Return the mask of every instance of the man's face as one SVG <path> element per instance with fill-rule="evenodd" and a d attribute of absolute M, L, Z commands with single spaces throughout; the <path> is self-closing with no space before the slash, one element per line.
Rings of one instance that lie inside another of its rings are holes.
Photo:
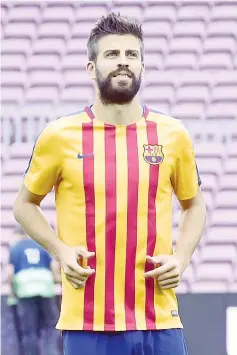
<path fill-rule="evenodd" d="M 141 58 L 141 48 L 139 39 L 138 39 L 132 35 L 108 35 L 101 39 L 98 44 L 98 54 L 94 70 L 94 78 L 97 84 L 101 99 L 103 103 L 125 104 L 132 100 L 139 90 L 141 83 L 141 79 L 143 71 L 143 66 Z"/>

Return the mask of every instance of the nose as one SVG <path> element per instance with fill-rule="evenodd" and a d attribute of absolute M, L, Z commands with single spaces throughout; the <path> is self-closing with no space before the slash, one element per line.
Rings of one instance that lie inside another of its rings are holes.
<path fill-rule="evenodd" d="M 129 66 L 127 56 L 124 54 L 125 55 L 121 54 L 120 53 L 119 60 L 119 64 L 117 65 L 122 66 L 130 67 Z"/>

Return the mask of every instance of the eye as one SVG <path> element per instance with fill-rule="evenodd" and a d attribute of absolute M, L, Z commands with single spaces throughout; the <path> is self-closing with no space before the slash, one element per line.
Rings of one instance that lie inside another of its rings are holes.
<path fill-rule="evenodd" d="M 108 52 L 107 57 L 112 57 L 116 56 L 116 53 L 112 52 L 110 53 L 109 54 Z"/>
<path fill-rule="evenodd" d="M 131 52 L 130 51 L 129 56 L 136 57 L 137 57 L 137 53 L 135 52 Z"/>

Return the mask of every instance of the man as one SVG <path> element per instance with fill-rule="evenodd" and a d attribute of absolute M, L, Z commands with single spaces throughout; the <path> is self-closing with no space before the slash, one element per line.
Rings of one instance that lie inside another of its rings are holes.
<path fill-rule="evenodd" d="M 61 314 L 57 327 L 63 331 L 65 355 L 182 355 L 187 354 L 174 288 L 178 285 L 182 274 L 187 266 L 203 232 L 206 211 L 199 187 L 193 148 L 189 135 L 179 120 L 149 110 L 146 106 L 141 106 L 137 97 L 144 70 L 142 29 L 137 23 L 112 13 L 98 22 L 88 38 L 88 73 L 95 84 L 96 96 L 94 104 L 77 114 L 61 118 L 49 124 L 42 132 L 37 140 L 31 160 L 14 206 L 15 217 L 31 237 L 48 250 L 61 265 L 63 270 L 62 281 L 63 285 Z M 50 227 L 40 209 L 40 203 L 54 185 L 55 191 L 59 238 Z M 176 194 L 182 207 L 182 212 L 176 251 L 172 252 L 172 190 Z"/>
<path fill-rule="evenodd" d="M 22 232 L 17 229 L 17 234 L 21 236 L 17 243 L 10 248 L 10 257 L 8 271 L 9 282 L 11 286 L 11 296 L 9 300 L 9 306 L 15 297 L 16 309 L 16 325 L 19 334 L 21 350 L 21 355 L 37 355 L 41 353 L 45 355 L 54 355 L 58 354 L 57 345 L 59 338 L 55 328 L 56 321 L 58 313 L 55 296 L 54 285 L 54 279 L 59 278 L 55 262 L 47 252 L 41 246 Z"/>

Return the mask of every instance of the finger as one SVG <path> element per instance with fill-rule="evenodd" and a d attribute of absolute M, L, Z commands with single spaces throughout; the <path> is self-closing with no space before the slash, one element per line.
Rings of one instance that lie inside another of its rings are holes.
<path fill-rule="evenodd" d="M 157 270 L 157 275 L 159 276 L 169 272 L 175 269 L 176 267 L 176 266 L 172 264 L 167 263 L 163 265 L 158 267 Z"/>
<path fill-rule="evenodd" d="M 71 284 L 76 285 L 77 285 L 78 288 L 83 287 L 84 287 L 87 280 L 79 280 L 75 278 L 69 277 L 67 277 L 67 279 Z"/>
<path fill-rule="evenodd" d="M 173 277 L 175 278 L 166 279 L 168 280 L 158 281 L 161 286 L 165 286 L 171 284 L 180 282 L 179 281 L 179 277 Z"/>
<path fill-rule="evenodd" d="M 83 247 L 76 247 L 75 249 L 78 255 L 79 256 L 84 258 L 89 259 L 93 257 L 94 257 L 95 253 L 93 252 L 91 252 L 87 250 Z"/>
<path fill-rule="evenodd" d="M 172 283 L 174 284 L 170 284 L 165 286 L 160 287 L 163 289 L 170 289 L 175 288 L 180 284 L 178 283 Z"/>
<path fill-rule="evenodd" d="M 155 278 L 159 277 L 158 276 L 157 270 L 159 269 L 156 269 L 149 271 L 145 273 L 144 272 L 144 277 L 147 278 L 151 277 Z"/>
<path fill-rule="evenodd" d="M 168 256 L 169 255 L 165 255 L 151 256 L 147 255 L 146 259 L 149 263 L 154 264 L 158 264 L 162 265 L 167 262 Z"/>
<path fill-rule="evenodd" d="M 77 280 L 84 281 L 88 279 L 88 276 L 83 276 L 76 274 L 70 275 L 72 274 L 65 274 L 67 278 L 73 280 Z"/>
<path fill-rule="evenodd" d="M 166 280 L 169 279 L 176 277 L 180 276 L 179 275 L 179 271 L 178 273 L 177 269 L 173 269 L 170 271 L 165 273 L 158 276 L 157 280 L 160 281 Z"/>
<path fill-rule="evenodd" d="M 91 269 L 81 267 L 76 261 L 74 264 L 69 265 L 69 268 L 75 272 L 79 276 L 90 276 L 95 273 L 95 270 L 90 268 Z"/>

